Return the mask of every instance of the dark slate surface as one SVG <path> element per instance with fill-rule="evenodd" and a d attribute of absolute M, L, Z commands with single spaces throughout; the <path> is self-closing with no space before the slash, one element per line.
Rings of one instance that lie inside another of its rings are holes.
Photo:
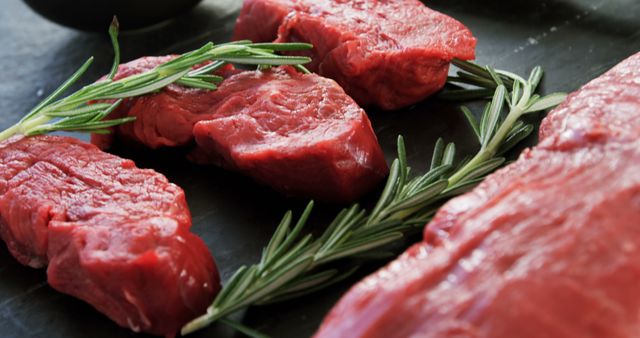
<path fill-rule="evenodd" d="M 521 73 L 540 63 L 548 73 L 542 84 L 545 91 L 571 91 L 640 49 L 640 3 L 636 0 L 567 0 L 563 1 L 438 0 L 427 2 L 434 8 L 454 16 L 469 26 L 479 39 L 478 61 Z M 255 262 L 283 212 L 291 207 L 298 212 L 305 202 L 285 199 L 243 177 L 214 168 L 197 167 L 166 154 L 133 154 L 124 155 L 134 158 L 140 166 L 156 169 L 184 188 L 193 214 L 194 230 L 203 237 L 214 254 L 225 280 L 239 265 Z M 111 60 L 110 45 L 106 36 L 77 32 L 46 22 L 17 0 L 0 0 L 0 128 L 6 128 L 61 82 L 90 55 L 97 56 L 96 62 L 84 81 L 88 83 L 108 71 Z M 56 292 L 47 286 L 45 272 L 19 266 L 0 244 L 0 337 L 142 337 L 120 328 L 86 304 Z M 403 112 L 368 112 L 389 160 L 394 156 L 396 135 L 405 135 L 411 164 L 419 171 L 424 169 L 434 141 L 439 135 L 456 142 L 463 153 L 470 153 L 475 149 L 468 130 L 454 104 L 429 100 Z M 125 61 L 145 55 L 156 55 L 189 50 L 209 41 L 219 42 L 228 40 L 240 2 L 231 0 L 208 0 L 187 15 L 149 30 L 124 34 L 120 37 Z M 252 308 L 244 314 L 243 321 L 276 337 L 301 337 L 311 335 L 323 316 L 349 286 L 380 262 L 334 288 L 308 297 L 274 306 Z M 235 335 L 225 327 L 215 326 L 192 337 L 229 337 Z M 320 205 L 314 214 L 314 222 L 320 224 L 334 213 L 336 207 Z"/>

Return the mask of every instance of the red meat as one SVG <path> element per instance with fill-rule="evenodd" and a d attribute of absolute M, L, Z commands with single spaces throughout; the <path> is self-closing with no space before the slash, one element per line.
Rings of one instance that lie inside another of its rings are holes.
<path fill-rule="evenodd" d="M 424 241 L 412 247 L 398 259 L 352 288 L 325 319 L 316 337 L 523 337 L 637 337 L 640 330 L 640 226 L 640 142 L 638 135 L 640 128 L 640 53 L 627 60 L 573 94 L 543 122 L 538 146 L 523 153 L 518 161 L 488 178 L 475 190 L 446 204 L 426 228 Z"/>
<path fill-rule="evenodd" d="M 302 53 L 311 56 L 314 61 L 308 66 L 311 70 L 335 80 L 361 105 L 376 105 L 384 109 L 396 109 L 416 103 L 442 88 L 445 84 L 450 61 L 454 58 L 469 60 L 475 57 L 475 39 L 466 27 L 454 19 L 428 8 L 418 0 L 375 0 L 355 1 L 333 0 L 245 0 L 235 28 L 234 39 L 247 39 L 255 41 L 270 41 L 275 39 L 279 42 L 308 42 L 314 45 L 313 51 Z"/>
<path fill-rule="evenodd" d="M 260 182 L 286 194 L 337 202 L 351 201 L 375 187 L 387 173 L 386 161 L 366 114 L 334 81 L 312 74 L 302 74 L 289 67 L 281 67 L 266 71 L 247 71 L 228 76 L 216 91 L 188 89 L 173 84 L 159 93 L 126 101 L 113 116 L 136 116 L 136 121 L 116 128 L 115 136 L 129 143 L 140 144 L 151 148 L 185 146 L 193 148 L 190 159 L 198 163 L 211 163 L 242 172 Z M 132 71 L 141 72 L 163 62 L 166 58 L 144 58 L 122 66 L 119 72 L 130 75 Z M 94 135 L 92 141 L 102 147 L 109 147 L 111 136 Z"/>
<path fill-rule="evenodd" d="M 214 261 L 202 240 L 190 232 L 191 218 L 182 189 L 166 181 L 165 177 L 151 170 L 138 169 L 133 162 L 103 152 L 94 146 L 71 138 L 48 136 L 13 138 L 0 144 L 0 234 L 13 255 L 23 264 L 38 268 L 47 265 L 48 281 L 53 288 L 84 300 L 122 326 L 138 331 L 160 335 L 173 336 L 187 321 L 204 312 L 219 289 L 219 278 Z"/>

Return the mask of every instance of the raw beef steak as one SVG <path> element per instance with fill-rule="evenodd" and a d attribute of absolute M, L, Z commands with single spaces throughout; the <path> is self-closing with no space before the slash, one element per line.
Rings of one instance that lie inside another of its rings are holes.
<path fill-rule="evenodd" d="M 190 232 L 191 218 L 182 190 L 154 171 L 136 168 L 133 162 L 100 151 L 97 147 L 71 138 L 51 136 L 36 136 L 25 138 L 13 138 L 0 144 L 0 234 L 12 254 L 23 264 L 38 268 L 48 265 L 47 273 L 48 281 L 53 288 L 84 300 L 119 324 L 130 329 L 160 335 L 172 336 L 189 320 L 203 313 L 219 289 L 219 277 L 214 261 L 202 240 Z"/>
<path fill-rule="evenodd" d="M 416 103 L 442 88 L 445 84 L 450 62 L 453 58 L 468 60 L 474 58 L 476 40 L 464 25 L 452 18 L 428 8 L 417 0 L 245 0 L 235 28 L 234 39 L 247 39 L 255 41 L 271 41 L 277 38 L 277 42 L 308 42 L 314 45 L 313 50 L 304 54 L 312 57 L 314 61 L 308 66 L 311 70 L 335 80 L 360 104 L 366 106 L 373 104 L 385 109 L 396 109 Z"/>
<path fill-rule="evenodd" d="M 316 337 L 519 337 L 523 338 L 546 337 L 637 337 L 640 330 L 640 206 L 640 99 L 640 53 L 627 60 L 573 94 L 543 121 L 539 145 L 523 153 L 517 162 L 490 176 L 475 190 L 446 204 L 426 228 L 423 242 L 412 247 L 398 259 L 352 288 L 325 319 Z"/>
<path fill-rule="evenodd" d="M 113 113 L 115 117 L 128 115 L 137 117 L 137 121 L 117 127 L 114 135 L 126 143 L 140 144 L 151 148 L 185 146 L 194 149 L 188 158 L 198 163 L 211 163 L 242 172 L 260 182 L 286 194 L 336 202 L 347 202 L 355 199 L 376 186 L 387 173 L 385 158 L 365 112 L 333 81 L 314 74 L 302 74 L 289 67 L 279 67 L 264 71 L 248 71 L 242 72 L 227 70 L 227 77 L 216 91 L 193 89 L 172 85 L 158 93 L 126 101 Z M 121 66 L 120 73 L 131 75 L 132 71 L 141 72 L 167 60 L 161 58 L 144 58 Z M 94 135 L 92 141 L 104 148 L 110 145 L 112 136 Z"/>

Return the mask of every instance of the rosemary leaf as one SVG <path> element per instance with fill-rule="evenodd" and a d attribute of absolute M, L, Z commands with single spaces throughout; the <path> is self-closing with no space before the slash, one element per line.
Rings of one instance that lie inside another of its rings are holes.
<path fill-rule="evenodd" d="M 271 239 L 263 255 L 263 259 L 262 266 L 267 261 L 273 258 L 276 251 L 285 238 L 289 230 L 292 218 L 292 212 L 288 210 L 285 214 L 274 235 Z"/>
<path fill-rule="evenodd" d="M 283 290 L 271 296 L 266 297 L 262 300 L 257 302 L 256 305 L 265 305 L 285 301 L 292 299 L 298 298 L 315 292 L 325 288 L 341 281 L 350 276 L 359 269 L 360 265 L 355 265 L 347 270 L 327 280 L 323 283 L 318 283 L 305 289 L 301 288 L 295 291 L 290 291 L 288 285 L 283 286 Z"/>
<path fill-rule="evenodd" d="M 434 150 L 432 156 L 430 168 L 430 171 L 435 170 L 433 169 L 442 165 L 442 161 L 444 150 L 444 142 L 442 138 L 438 138 L 434 147 Z"/>
<path fill-rule="evenodd" d="M 460 108 L 463 113 L 465 116 L 468 122 L 475 134 L 479 141 L 480 142 L 482 142 L 480 131 L 478 124 L 470 109 L 465 106 L 461 106 Z"/>
<path fill-rule="evenodd" d="M 399 160 L 397 159 L 393 161 L 390 169 L 390 173 L 387 182 L 379 199 L 376 205 L 371 213 L 367 226 L 368 226 L 378 221 L 378 216 L 383 208 L 386 207 L 393 197 L 397 189 L 397 182 L 400 175 L 400 167 Z"/>
<path fill-rule="evenodd" d="M 165 77 L 161 80 L 155 81 L 140 87 L 126 91 L 112 94 L 108 93 L 103 94 L 99 99 L 111 99 L 126 98 L 131 97 L 138 96 L 150 93 L 163 88 L 172 83 L 176 82 L 188 73 L 191 69 L 186 69 L 181 71 Z"/>
<path fill-rule="evenodd" d="M 339 270 L 335 269 L 331 269 L 308 275 L 294 280 L 283 287 L 281 292 L 274 293 L 273 295 L 265 299 L 266 300 L 275 298 L 279 297 L 284 294 L 296 292 L 309 289 L 325 283 L 330 280 L 334 277 L 339 274 Z"/>
<path fill-rule="evenodd" d="M 309 57 L 287 56 L 275 56 L 249 55 L 245 56 L 241 55 L 236 56 L 220 57 L 217 59 L 224 61 L 232 63 L 241 64 L 248 64 L 255 65 L 253 64 L 266 65 L 298 65 L 302 63 L 306 63 L 310 61 Z"/>
<path fill-rule="evenodd" d="M 548 109 L 557 105 L 564 101 L 566 95 L 562 93 L 554 93 L 541 98 L 530 104 L 526 109 L 526 113 L 536 112 Z"/>
<path fill-rule="evenodd" d="M 216 61 L 204 66 L 191 71 L 187 75 L 191 77 L 195 76 L 202 75 L 214 72 L 220 69 L 226 65 L 227 63 L 223 61 Z"/>
<path fill-rule="evenodd" d="M 195 88 L 211 90 L 216 90 L 217 86 L 215 84 L 201 80 L 196 78 L 188 77 L 183 77 L 174 82 L 177 84 L 184 86 Z"/>
<path fill-rule="evenodd" d="M 227 283 L 226 287 L 222 289 L 211 306 L 210 305 L 210 309 L 217 307 L 226 299 L 230 293 L 239 288 L 235 287 L 239 284 L 246 274 L 247 268 L 246 266 L 241 266 L 232 276 Z"/>
<path fill-rule="evenodd" d="M 390 205 L 387 212 L 391 214 L 395 212 L 412 208 L 418 206 L 422 205 L 429 200 L 435 197 L 444 190 L 448 187 L 448 181 L 445 179 L 443 179 L 432 183 L 428 186 L 422 189 L 416 193 L 412 196 L 400 202 Z"/>
<path fill-rule="evenodd" d="M 250 42 L 246 45 L 249 47 L 264 49 L 267 49 L 273 51 L 296 51 L 312 49 L 313 45 L 306 43 L 298 43 L 294 42 L 284 43 L 250 43 Z"/>
<path fill-rule="evenodd" d="M 500 167 L 505 161 L 505 159 L 501 157 L 497 157 L 488 160 L 478 165 L 463 178 L 466 182 L 477 178 L 480 178 Z"/>
<path fill-rule="evenodd" d="M 433 168 L 426 174 L 422 176 L 416 178 L 410 183 L 410 187 L 409 194 L 415 194 L 420 191 L 426 188 L 426 186 L 434 182 L 438 179 L 442 177 L 454 167 L 449 164 L 444 164 L 437 167 Z"/>
<path fill-rule="evenodd" d="M 356 241 L 351 242 L 347 245 L 340 247 L 340 249 L 323 256 L 317 259 L 316 264 L 321 264 L 341 258 L 365 252 L 371 249 L 386 245 L 397 241 L 405 236 L 400 232 L 393 232 L 391 233 L 378 235 L 360 239 Z"/>
<path fill-rule="evenodd" d="M 502 155 L 511 149 L 517 144 L 526 138 L 533 132 L 534 128 L 532 124 L 526 124 L 521 127 L 510 134 L 499 148 L 496 154 L 500 156 Z"/>
<path fill-rule="evenodd" d="M 111 24 L 108 31 L 111 40 L 114 53 L 114 58 L 112 66 L 109 74 L 107 79 L 113 80 L 118 70 L 120 62 L 120 50 L 117 35 L 118 37 L 119 23 L 116 16 L 114 16 Z"/>
<path fill-rule="evenodd" d="M 455 152 L 456 152 L 454 143 L 449 143 L 445 148 L 443 155 L 442 162 L 445 165 L 450 165 L 453 163 L 455 156 Z"/>
<path fill-rule="evenodd" d="M 112 105 L 108 103 L 98 103 L 86 106 L 67 111 L 50 111 L 42 113 L 47 116 L 54 117 L 67 117 L 80 115 L 89 113 L 93 113 L 99 111 L 109 108 Z"/>
<path fill-rule="evenodd" d="M 234 302 L 238 297 L 242 296 L 246 290 L 258 277 L 258 266 L 254 265 L 243 271 L 237 281 L 236 287 L 232 289 L 220 303 L 220 306 L 225 306 L 231 302 Z"/>
<path fill-rule="evenodd" d="M 488 110 L 488 114 L 486 120 L 485 132 L 483 136 L 482 143 L 483 148 L 487 147 L 489 141 L 493 135 L 496 126 L 502 110 L 506 94 L 506 90 L 503 84 L 499 84 L 496 90 Z"/>

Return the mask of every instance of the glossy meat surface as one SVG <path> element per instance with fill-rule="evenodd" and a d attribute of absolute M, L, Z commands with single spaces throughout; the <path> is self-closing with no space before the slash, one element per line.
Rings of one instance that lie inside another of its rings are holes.
<path fill-rule="evenodd" d="M 316 337 L 568 337 L 637 337 L 640 331 L 640 227 L 640 141 L 637 137 L 640 127 L 640 53 L 630 58 L 573 94 L 543 121 L 540 145 L 523 153 L 518 161 L 490 176 L 474 191 L 448 202 L 425 229 L 424 241 L 413 246 L 399 258 L 352 288 L 325 319 Z"/>
<path fill-rule="evenodd" d="M 202 313 L 220 288 L 218 272 L 212 257 L 202 240 L 190 232 L 191 218 L 182 190 L 154 171 L 137 168 L 133 162 L 100 151 L 97 147 L 72 138 L 52 136 L 37 136 L 26 138 L 13 138 L 0 144 L 0 234 L 12 254 L 23 264 L 38 268 L 48 265 L 47 274 L 49 284 L 54 288 L 88 302 L 120 325 L 134 330 L 160 335 L 172 336 L 189 320 Z"/>
<path fill-rule="evenodd" d="M 182 146 L 191 150 L 190 159 L 198 163 L 218 165 L 241 172 L 264 184 L 286 194 L 335 202 L 349 202 L 375 187 L 388 172 L 385 159 L 365 112 L 333 81 L 314 74 L 302 74 L 289 67 L 279 67 L 266 71 L 230 72 L 216 91 L 189 89 L 173 85 L 158 93 L 127 101 L 115 112 L 113 116 L 135 116 L 137 121 L 117 127 L 115 136 L 125 142 L 153 148 Z M 155 62 L 159 63 L 166 59 L 162 58 L 144 58 L 122 66 L 119 71 L 129 75 L 132 69 L 143 71 Z M 92 142 L 107 148 L 111 142 L 110 136 L 94 135 Z"/>
<path fill-rule="evenodd" d="M 418 0 L 369 0 L 363 1 L 313 0 L 245 0 L 235 28 L 234 38 L 258 41 L 270 41 L 276 39 L 280 42 L 308 42 L 314 44 L 314 49 L 306 54 L 315 60 L 308 66 L 311 70 L 335 80 L 361 105 L 376 105 L 384 109 L 396 109 L 416 103 L 439 90 L 445 83 L 450 61 L 454 58 L 471 59 L 475 57 L 475 39 L 466 27 L 454 19 L 428 8 Z"/>
<path fill-rule="evenodd" d="M 223 165 L 247 173 L 257 180 L 289 195 L 308 196 L 327 201 L 349 202 L 375 187 L 387 173 L 386 162 L 366 114 L 334 81 L 314 75 L 303 75 L 288 67 L 264 73 L 246 72 L 228 79 L 219 94 L 226 95 L 224 102 L 217 107 L 213 119 L 198 121 L 193 130 L 200 151 L 206 155 L 193 156 L 196 160 L 219 161 Z"/>

